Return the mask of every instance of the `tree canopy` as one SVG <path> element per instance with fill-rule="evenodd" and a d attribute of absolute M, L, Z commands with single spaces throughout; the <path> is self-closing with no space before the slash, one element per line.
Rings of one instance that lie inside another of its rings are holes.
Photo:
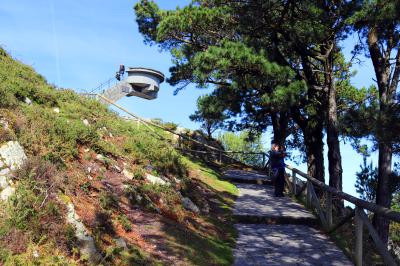
<path fill-rule="evenodd" d="M 391 170 L 391 155 L 399 146 L 398 134 L 392 134 L 392 129 L 398 127 L 399 110 L 396 96 L 400 72 L 399 37 L 399 2 L 394 0 L 374 1 L 321 1 L 317 0 L 295 1 L 274 1 L 252 0 L 247 1 L 197 0 L 184 7 L 173 10 L 162 10 L 152 1 L 142 0 L 135 5 L 139 29 L 148 44 L 155 45 L 171 53 L 173 59 L 168 82 L 176 87 L 175 94 L 192 82 L 199 87 L 213 86 L 214 90 L 199 102 L 198 110 L 192 118 L 203 122 L 212 106 L 213 115 L 220 114 L 225 122 L 217 124 L 232 130 L 247 130 L 251 134 L 259 134 L 272 125 L 275 140 L 282 144 L 288 143 L 304 152 L 308 168 L 308 174 L 325 182 L 324 153 L 324 134 L 328 143 L 329 185 L 337 189 L 342 190 L 342 169 L 339 136 L 351 136 L 357 144 L 362 137 L 370 136 L 376 143 L 381 156 L 378 164 L 377 203 L 390 208 L 391 195 L 387 197 Z M 363 51 L 372 59 L 376 75 L 377 91 L 354 88 L 351 84 L 350 62 L 345 61 L 340 44 L 350 34 L 359 34 L 360 42 L 355 44 L 355 56 Z M 382 229 L 380 233 L 384 242 L 387 225 L 374 223 Z M 344 205 L 340 202 L 335 202 L 339 209 Z"/>

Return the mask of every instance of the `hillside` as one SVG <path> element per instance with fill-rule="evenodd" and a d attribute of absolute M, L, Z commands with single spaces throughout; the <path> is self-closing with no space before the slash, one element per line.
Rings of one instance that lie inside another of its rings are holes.
<path fill-rule="evenodd" d="M 99 102 L 82 97 L 70 90 L 55 88 L 31 68 L 15 60 L 0 48 L 0 177 L 2 198 L 0 202 L 0 265 L 167 265 L 229 265 L 233 262 L 232 251 L 235 235 L 231 220 L 231 208 L 237 189 L 229 183 L 219 180 L 219 170 L 181 154 L 170 144 L 175 141 L 172 135 L 155 128 L 156 134 L 143 125 L 121 118 Z M 1 150 L 21 154 L 14 164 L 2 156 Z"/>

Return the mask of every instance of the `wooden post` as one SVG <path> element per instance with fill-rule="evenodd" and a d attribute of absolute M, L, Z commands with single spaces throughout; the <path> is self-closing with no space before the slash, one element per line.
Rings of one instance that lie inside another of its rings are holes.
<path fill-rule="evenodd" d="M 376 248 L 382 257 L 385 263 L 385 265 L 390 266 L 396 266 L 397 264 L 396 262 L 388 250 L 388 247 L 381 240 L 377 232 L 370 221 L 368 217 L 362 209 L 360 208 L 358 213 L 359 213 L 360 218 L 362 219 L 363 225 L 367 228 L 369 233 L 373 240 Z"/>
<path fill-rule="evenodd" d="M 178 147 L 181 148 L 182 148 L 182 138 L 180 135 L 178 138 Z"/>
<path fill-rule="evenodd" d="M 219 162 L 222 163 L 222 153 L 220 150 L 219 155 Z"/>
<path fill-rule="evenodd" d="M 307 181 L 307 192 L 306 197 L 307 201 L 306 201 L 308 206 L 311 206 L 312 197 L 311 190 L 311 182 Z"/>
<path fill-rule="evenodd" d="M 295 196 L 297 193 L 297 180 L 296 173 L 293 169 L 292 171 L 292 186 L 293 184 L 292 191 Z"/>
<path fill-rule="evenodd" d="M 363 264 L 363 222 L 359 212 L 359 207 L 356 207 L 355 212 L 355 232 L 356 236 L 355 243 L 355 258 L 356 266 L 362 266 Z"/>
<path fill-rule="evenodd" d="M 332 207 L 332 194 L 331 192 L 327 192 L 326 210 L 326 214 L 327 226 L 329 230 L 331 228 L 333 224 Z"/>

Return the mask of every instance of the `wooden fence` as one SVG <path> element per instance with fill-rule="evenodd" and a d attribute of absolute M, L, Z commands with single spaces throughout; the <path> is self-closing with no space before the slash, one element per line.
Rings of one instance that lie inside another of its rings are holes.
<path fill-rule="evenodd" d="M 287 169 L 291 171 L 290 182 L 290 190 L 292 194 L 298 197 L 305 193 L 306 204 L 316 212 L 324 228 L 328 233 L 332 233 L 345 224 L 349 222 L 354 218 L 355 230 L 355 242 L 354 259 L 357 266 L 363 265 L 363 236 L 364 228 L 366 228 L 373 241 L 374 245 L 384 261 L 385 265 L 393 266 L 397 265 L 396 260 L 393 258 L 388 249 L 381 240 L 365 211 L 368 211 L 372 214 L 378 214 L 394 222 L 400 222 L 400 213 L 383 207 L 370 202 L 365 201 L 333 188 L 318 180 L 309 176 L 301 171 L 291 166 L 287 165 Z M 355 209 L 335 224 L 333 224 L 333 206 L 332 202 L 334 197 L 339 200 L 345 200 L 355 205 Z M 316 192 L 316 188 L 323 193 L 318 197 Z M 322 195 L 326 201 L 323 207 L 321 201 Z M 304 178 L 303 183 L 299 177 Z"/>

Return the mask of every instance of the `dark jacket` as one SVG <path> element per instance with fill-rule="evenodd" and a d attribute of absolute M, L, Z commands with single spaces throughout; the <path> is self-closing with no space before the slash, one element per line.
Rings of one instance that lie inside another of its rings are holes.
<path fill-rule="evenodd" d="M 285 168 L 285 163 L 284 161 L 285 153 L 280 151 L 272 151 L 271 149 L 270 154 L 270 164 L 272 169 L 276 169 Z"/>

